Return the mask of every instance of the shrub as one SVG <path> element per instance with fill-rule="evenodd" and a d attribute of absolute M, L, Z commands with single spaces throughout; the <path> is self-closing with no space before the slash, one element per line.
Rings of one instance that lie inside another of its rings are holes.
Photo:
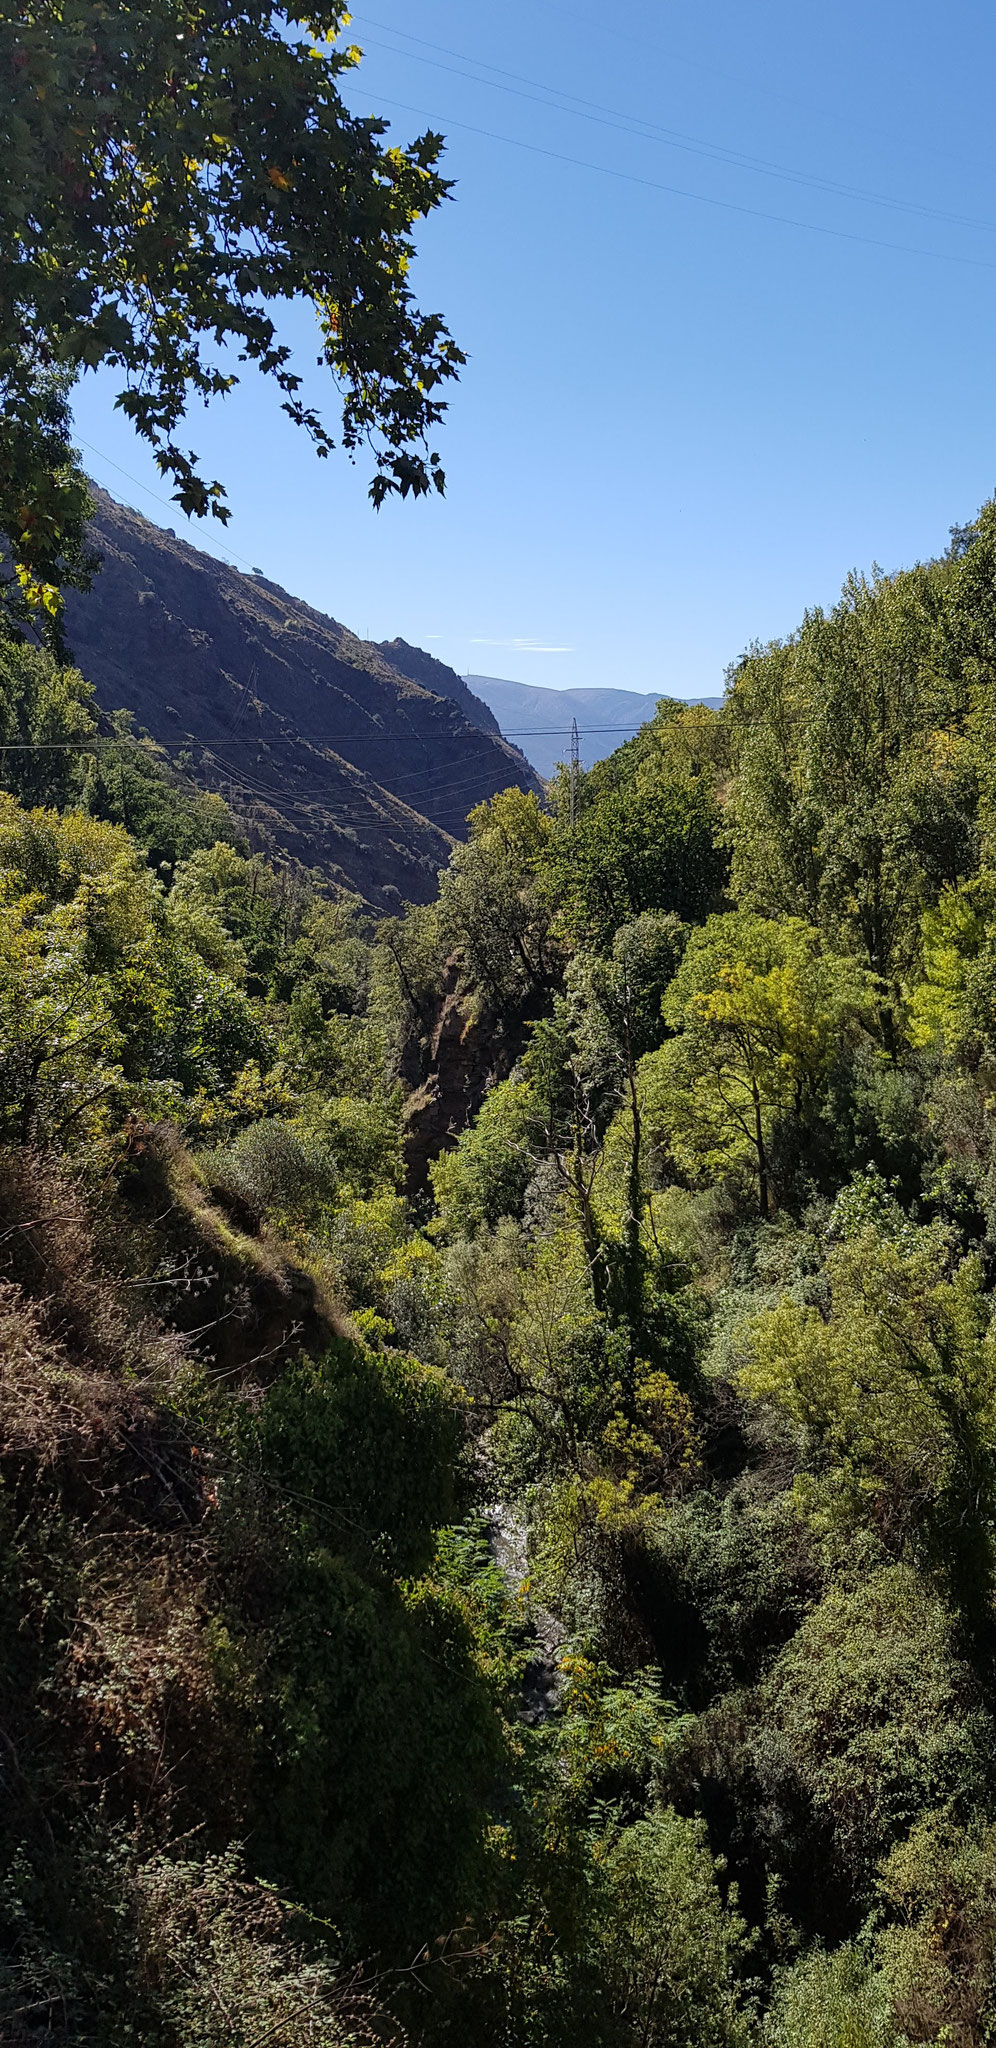
<path fill-rule="evenodd" d="M 911 2039 L 971 2043 L 991 2039 L 996 2021 L 996 1827 L 979 1815 L 962 1831 L 943 1815 L 931 1814 L 918 1823 L 906 1841 L 897 1845 L 884 1867 L 880 1891 L 893 1923 L 879 1936 L 878 1949 L 897 2015 Z"/>
<path fill-rule="evenodd" d="M 861 1947 L 848 1944 L 830 1955 L 818 1950 L 778 1974 L 764 2029 L 765 2048 L 905 2048 L 906 2040 L 894 2020 L 885 1976 Z"/>
<path fill-rule="evenodd" d="M 248 1211 L 258 1225 L 268 1214 L 286 1225 L 313 1223 L 333 1201 L 338 1176 L 335 1161 L 325 1145 L 310 1132 L 300 1132 L 284 1120 L 273 1118 L 247 1127 L 228 1144 L 204 1156 L 201 1161 L 210 1185 L 223 1199 Z"/>
<path fill-rule="evenodd" d="M 927 1809 L 964 1812 L 984 1797 L 993 1761 L 993 1730 L 971 1671 L 956 1653 L 954 1621 L 940 1601 L 906 1565 L 880 1568 L 854 1589 L 837 1584 L 814 1609 L 779 1656 L 759 1694 L 749 1743 L 759 1781 L 775 1810 L 789 1811 L 798 1798 L 815 1841 L 824 1834 L 859 1888 L 867 1886 L 875 1864 Z"/>
<path fill-rule="evenodd" d="M 434 1196 L 444 1229 L 449 1238 L 470 1237 L 483 1228 L 493 1228 L 502 1217 L 519 1215 L 534 1171 L 541 1134 L 541 1120 L 531 1082 L 513 1077 L 491 1089 L 474 1124 L 464 1129 L 454 1149 L 440 1154 L 429 1169 Z"/>
<path fill-rule="evenodd" d="M 165 2039 L 181 2048 L 228 2048 L 232 2042 L 279 2043 L 281 2048 L 401 2048 L 401 2035 L 371 1992 L 364 1990 L 361 1973 L 341 1972 L 323 1944 L 307 1946 L 294 1937 L 294 1910 L 271 1889 L 246 1881 L 238 1855 L 233 1851 L 197 1862 L 158 1857 L 138 1867 L 129 1887 L 137 1921 L 139 1983 L 165 2031 Z"/>
<path fill-rule="evenodd" d="M 652 1532 L 647 1575 L 647 1616 L 666 1663 L 668 1682 L 681 1686 L 686 1697 L 700 1707 L 731 1687 L 754 1683 L 798 1627 L 819 1575 L 817 1548 L 789 1493 L 768 1498 L 755 1480 L 745 1476 L 724 1497 L 704 1489 L 674 1503 Z"/>
<path fill-rule="evenodd" d="M 996 1488 L 996 1358 L 979 1261 L 968 1258 L 951 1272 L 951 1239 L 943 1228 L 913 1229 L 867 1176 L 842 1194 L 834 1213 L 843 1238 L 826 1261 L 829 1299 L 826 1313 L 790 1297 L 742 1324 L 740 1385 L 746 1393 L 771 1403 L 794 1423 L 817 1484 L 799 1488 L 823 1519 L 857 1528 L 870 1523 L 889 1543 L 940 1564 L 960 1605 L 985 1626 L 993 1572 L 992 1522 Z"/>
<path fill-rule="evenodd" d="M 749 2042 L 750 2027 L 736 1978 L 745 1958 L 745 1925 L 736 1912 L 724 1909 L 703 1823 L 664 1810 L 625 1829 L 606 1857 L 611 1902 L 608 1925 L 601 1930 L 608 1947 L 608 1971 L 619 2007 L 645 2048 L 720 2048 Z"/>

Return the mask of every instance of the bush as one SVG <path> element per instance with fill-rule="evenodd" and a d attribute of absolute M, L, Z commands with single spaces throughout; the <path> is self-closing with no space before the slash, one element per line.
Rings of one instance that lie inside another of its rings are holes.
<path fill-rule="evenodd" d="M 338 1179 L 336 1164 L 326 1146 L 310 1132 L 300 1132 L 282 1119 L 270 1119 L 247 1127 L 227 1145 L 203 1156 L 200 1162 L 212 1189 L 228 1204 L 247 1211 L 258 1226 L 268 1215 L 285 1225 L 314 1223 L 332 1203 Z"/>
<path fill-rule="evenodd" d="M 850 1944 L 829 1955 L 819 1950 L 779 1973 L 764 2030 L 765 2048 L 906 2048 L 906 2039 L 893 2018 L 886 1979 L 861 1947 Z"/>
<path fill-rule="evenodd" d="M 840 1194 L 832 1221 L 841 1238 L 827 1259 L 828 1298 L 821 1309 L 787 1295 L 775 1307 L 744 1321 L 739 1332 L 742 1391 L 771 1404 L 795 1425 L 811 1477 L 797 1482 L 797 1492 L 823 1524 L 853 1530 L 869 1526 L 890 1545 L 943 1569 L 953 1597 L 975 1627 L 987 1628 L 993 1575 L 993 1513 L 996 1500 L 996 1357 L 979 1261 L 971 1257 L 952 1267 L 952 1239 L 944 1227 L 912 1227 L 875 1177 L 865 1175 Z"/>
<path fill-rule="evenodd" d="M 230 2044 L 280 2043 L 282 2048 L 402 2048 L 403 2038 L 357 1971 L 344 1971 L 324 1929 L 246 1874 L 242 1853 L 234 1847 L 200 1858 L 142 1854 L 138 1836 L 100 1827 L 77 1830 L 59 1875 L 72 1890 L 56 1931 L 47 1937 L 37 1926 L 40 1886 L 26 1851 L 15 1849 L 0 1872 L 0 1899 L 5 1935 L 0 1964 L 0 2029 L 9 2048 L 30 2048 L 41 2040 L 72 2043 L 74 2048 L 230 2048 Z"/>
<path fill-rule="evenodd" d="M 532 1083 L 512 1077 L 491 1089 L 475 1122 L 463 1131 L 454 1149 L 443 1153 L 431 1164 L 430 1173 L 434 1197 L 446 1235 L 450 1238 L 471 1237 L 483 1228 L 493 1228 L 505 1216 L 519 1216 L 535 1168 L 542 1129 Z"/>
<path fill-rule="evenodd" d="M 645 2048 L 725 2048 L 748 2043 L 751 2030 L 736 1980 L 745 1958 L 745 1925 L 737 1914 L 723 1906 L 704 1825 L 666 1810 L 626 1828 L 606 1857 L 606 1873 L 611 1892 L 610 1917 L 601 1933 L 608 1946 L 608 1972 L 619 2008 Z"/>
<path fill-rule="evenodd" d="M 689 1703 L 700 1707 L 731 1687 L 754 1683 L 798 1627 L 819 1575 L 817 1546 L 788 1493 L 768 1498 L 755 1480 L 745 1476 L 724 1497 L 703 1489 L 673 1504 L 655 1528 L 649 1544 L 647 1600 L 649 1622 L 665 1660 L 668 1682 L 681 1688 Z"/>
<path fill-rule="evenodd" d="M 882 1567 L 855 1588 L 836 1585 L 809 1615 L 777 1660 L 759 1693 L 749 1744 L 760 1784 L 774 1811 L 790 1814 L 799 1801 L 811 1844 L 827 1838 L 860 1892 L 868 1887 L 875 1864 L 930 1808 L 965 1813 L 985 1798 L 994 1759 L 994 1731 L 972 1672 L 955 1651 L 955 1623 L 940 1601 L 907 1566 Z"/>
<path fill-rule="evenodd" d="M 307 1948 L 294 1938 L 294 1911 L 270 1889 L 247 1881 L 235 1852 L 196 1863 L 161 1856 L 139 1867 L 129 1886 L 138 1922 L 139 1982 L 165 2030 L 165 2039 L 181 2048 L 230 2048 L 231 2042 L 278 2043 L 285 2048 L 400 2048 L 401 2036 L 359 1977 L 342 1973 L 324 1946 Z"/>
<path fill-rule="evenodd" d="M 893 1922 L 879 1937 L 878 1948 L 897 2015 L 912 2041 L 943 2040 L 966 2044 L 991 2039 L 996 2025 L 996 1826 L 979 1816 L 962 1831 L 943 1815 L 930 1814 L 894 1849 L 883 1870 L 881 1896 Z"/>
<path fill-rule="evenodd" d="M 244 1418 L 244 1452 L 269 1488 L 291 1487 L 305 1521 L 314 1502 L 313 1534 L 327 1536 L 329 1515 L 346 1545 L 357 1539 L 362 1557 L 372 1555 L 406 1575 L 426 1567 L 433 1553 L 435 1529 L 456 1520 L 459 1510 L 457 1460 L 462 1438 L 460 1403 L 445 1375 L 393 1352 L 379 1353 L 342 1338 L 321 1362 L 304 1359 L 286 1371 L 270 1390 L 258 1414 Z"/>

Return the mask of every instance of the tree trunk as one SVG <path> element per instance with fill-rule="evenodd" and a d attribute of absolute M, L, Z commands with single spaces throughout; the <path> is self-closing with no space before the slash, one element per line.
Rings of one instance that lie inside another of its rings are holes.
<path fill-rule="evenodd" d="M 751 1085 L 754 1113 L 755 1135 L 754 1139 L 757 1155 L 759 1183 L 759 1192 L 761 1215 L 768 1220 L 772 1213 L 766 1147 L 764 1137 L 760 1097 L 756 1081 L 752 1080 Z"/>
<path fill-rule="evenodd" d="M 625 1030 L 625 1048 L 633 1132 L 627 1180 L 627 1283 L 628 1305 L 632 1319 L 639 1313 L 642 1295 L 640 1244 L 640 1229 L 643 1201 L 642 1176 L 642 1118 L 639 1103 L 635 1062 L 633 1058 L 631 1036 L 627 1019 Z"/>

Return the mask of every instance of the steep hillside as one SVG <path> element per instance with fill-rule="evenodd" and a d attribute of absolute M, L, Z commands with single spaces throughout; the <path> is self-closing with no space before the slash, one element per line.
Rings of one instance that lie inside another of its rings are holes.
<path fill-rule="evenodd" d="M 125 707 L 205 785 L 223 793 L 258 844 L 275 844 L 381 906 L 432 899 L 437 873 L 472 806 L 510 784 L 528 788 L 535 780 L 523 756 L 500 738 L 462 685 L 459 694 L 478 712 L 475 720 L 447 693 L 434 693 L 373 646 L 260 576 L 249 576 L 191 547 L 98 491 L 92 536 L 103 563 L 90 594 L 69 597 L 66 628 L 74 657 L 107 711 Z"/>
<path fill-rule="evenodd" d="M 395 670 L 437 695 L 451 698 L 463 711 L 468 720 L 485 731 L 500 736 L 500 723 L 488 705 L 468 687 L 467 679 L 432 655 L 399 637 L 387 642 L 377 643 L 380 651 Z"/>
<path fill-rule="evenodd" d="M 514 738 L 538 773 L 547 779 L 569 755 L 571 721 L 578 721 L 580 764 L 586 768 L 605 758 L 653 716 L 662 692 L 647 694 L 609 688 L 554 689 L 470 674 L 462 679 L 493 713 L 502 732 Z M 719 696 L 690 700 L 716 707 L 722 701 Z"/>

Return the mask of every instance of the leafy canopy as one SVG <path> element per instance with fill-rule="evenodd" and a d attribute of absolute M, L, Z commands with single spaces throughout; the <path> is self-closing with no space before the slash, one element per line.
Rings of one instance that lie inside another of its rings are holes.
<path fill-rule="evenodd" d="M 822 950 L 817 932 L 795 917 L 776 921 L 737 912 L 712 917 L 694 933 L 664 1000 L 664 1018 L 680 1034 L 645 1064 L 675 1160 L 687 1171 L 723 1174 L 745 1155 L 756 1168 L 762 1212 L 770 1208 L 769 1149 L 774 1121 L 780 1116 L 802 1117 L 815 1109 L 842 1044 L 852 1037 L 872 1009 L 871 987 L 857 963 Z"/>
<path fill-rule="evenodd" d="M 739 900 L 770 915 L 800 915 L 819 928 L 837 951 L 855 951 L 888 980 L 915 958 L 918 914 L 974 864 L 978 768 L 962 728 L 966 697 L 965 663 L 952 655 L 951 565 L 937 563 L 896 576 L 850 577 L 833 611 L 810 610 L 792 640 L 750 650 L 732 671 L 724 716 L 733 758 L 732 883 Z"/>
<path fill-rule="evenodd" d="M 40 370 L 69 373 L 108 363 L 124 373 L 118 403 L 150 445 L 184 512 L 228 517 L 220 484 L 207 481 L 177 435 L 189 400 L 220 397 L 239 380 L 235 364 L 251 363 L 277 383 L 287 414 L 310 433 L 321 456 L 335 445 L 327 426 L 306 398 L 272 310 L 283 301 L 306 298 L 318 314 L 320 356 L 342 391 L 342 445 L 375 449 L 374 500 L 443 488 L 443 474 L 426 438 L 442 414 L 439 389 L 464 359 L 440 319 L 417 310 L 407 280 L 414 224 L 439 205 L 449 188 L 437 170 L 442 138 L 428 131 L 406 149 L 385 143 L 386 122 L 350 113 L 339 87 L 360 53 L 338 40 L 349 17 L 343 5 L 272 7 L 263 0 L 155 0 L 155 4 L 109 5 L 106 0 L 0 0 L 0 66 L 7 84 L 0 122 L 0 152 L 5 168 L 0 205 L 0 380 L 5 420 L 0 472 L 0 520 L 15 559 L 31 564 L 34 534 L 43 526 L 46 540 L 37 568 L 53 579 L 66 529 L 78 512 L 72 492 L 54 490 L 52 454 L 37 393 Z"/>
<path fill-rule="evenodd" d="M 831 1300 L 825 1314 L 788 1296 L 753 1319 L 743 1334 L 742 1388 L 751 1398 L 770 1401 L 791 1418 L 801 1432 L 806 1458 L 825 1474 L 816 1485 L 801 1477 L 799 1488 L 823 1521 L 868 1522 L 891 1541 L 944 1566 L 957 1599 L 970 1607 L 991 1597 L 993 1512 L 996 1499 L 996 1364 L 978 1260 L 966 1258 L 949 1275 L 950 1246 L 940 1226 L 918 1229 L 901 1218 L 892 1236 L 888 1222 L 861 1224 L 858 1210 L 855 1233 L 831 1251 L 826 1267 Z"/>
<path fill-rule="evenodd" d="M 560 829 L 551 847 L 550 880 L 560 902 L 562 928 L 573 941 L 608 951 L 617 928 L 649 911 L 673 912 L 682 919 L 704 918 L 720 899 L 726 873 L 726 857 L 719 843 L 720 816 L 710 780 L 674 746 L 670 723 L 664 717 L 579 779 L 575 828 L 569 829 L 568 787 L 564 779 L 556 790 Z"/>

